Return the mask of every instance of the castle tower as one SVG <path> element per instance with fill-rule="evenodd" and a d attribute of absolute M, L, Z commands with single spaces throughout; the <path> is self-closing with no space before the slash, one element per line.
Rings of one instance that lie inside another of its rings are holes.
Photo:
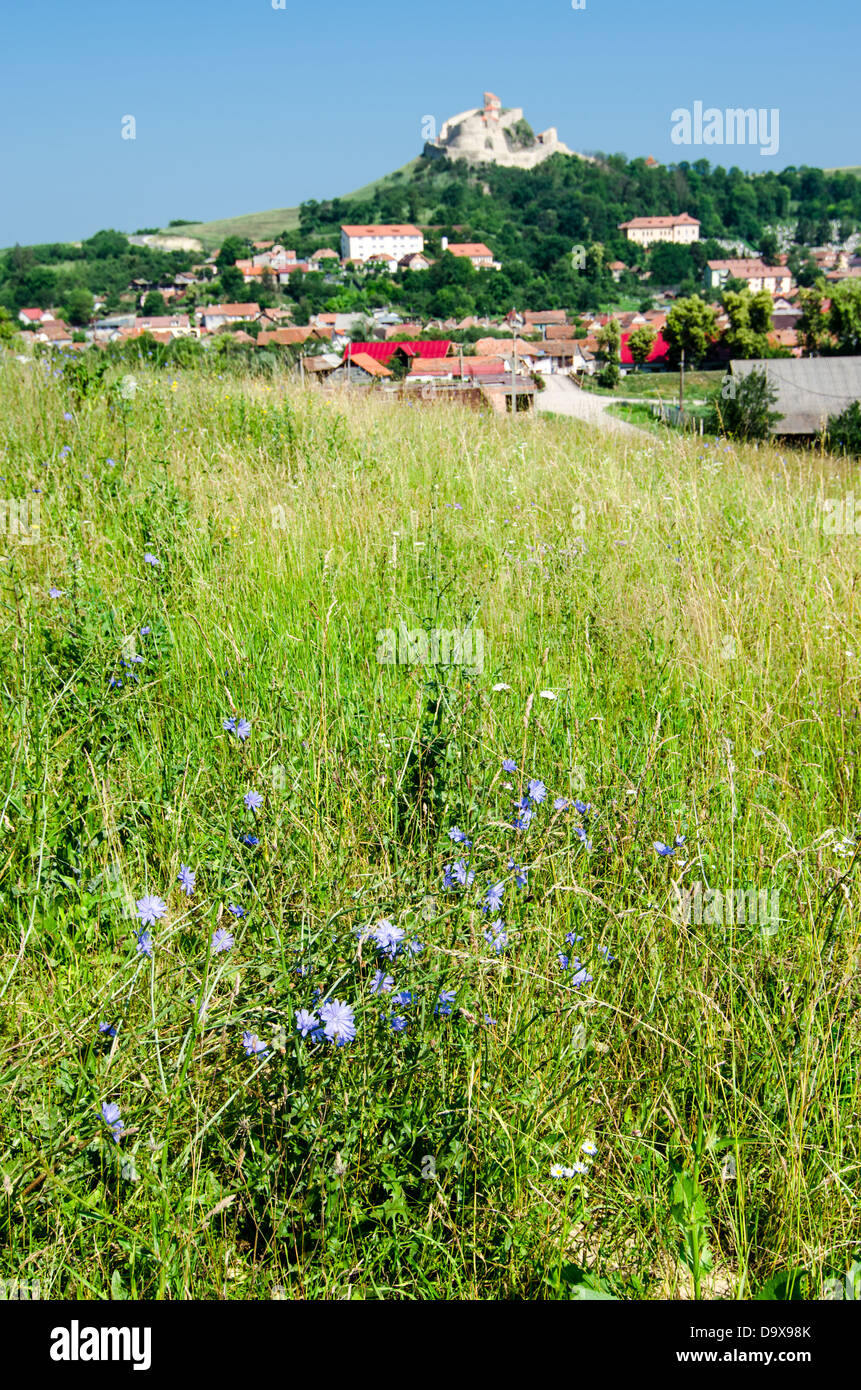
<path fill-rule="evenodd" d="M 484 92 L 484 103 L 483 118 L 486 124 L 491 121 L 498 122 L 501 110 L 501 103 L 499 98 L 495 94 L 488 92 Z"/>

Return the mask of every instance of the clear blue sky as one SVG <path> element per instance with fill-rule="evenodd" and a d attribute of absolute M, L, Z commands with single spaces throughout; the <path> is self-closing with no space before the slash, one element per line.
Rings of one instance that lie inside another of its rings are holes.
<path fill-rule="evenodd" d="M 286 0 L 286 9 L 273 9 L 272 0 L 86 1 L 64 5 L 34 1 L 6 7 L 0 129 L 0 245 L 86 237 L 103 226 L 132 231 L 180 217 L 205 220 L 284 206 L 349 191 L 403 164 L 420 151 L 422 117 L 443 118 L 478 104 L 488 88 L 508 106 L 521 106 L 535 130 L 554 125 L 571 148 L 653 156 L 662 162 L 701 157 L 750 169 L 861 164 L 858 102 L 861 12 L 854 0 L 774 0 L 673 3 L 669 0 L 586 0 L 586 10 L 573 11 L 570 0 L 430 0 L 422 4 Z M 677 147 L 670 142 L 670 112 L 699 100 L 712 107 L 779 108 L 780 152 L 770 160 L 751 147 Z M 121 139 L 121 120 L 135 116 L 136 140 Z"/>

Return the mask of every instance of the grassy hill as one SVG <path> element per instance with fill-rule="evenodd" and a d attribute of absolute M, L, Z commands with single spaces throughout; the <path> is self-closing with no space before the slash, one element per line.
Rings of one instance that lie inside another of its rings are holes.
<path fill-rule="evenodd" d="M 255 240 L 265 240 L 299 227 L 299 207 L 294 206 L 210 221 L 163 229 L 163 235 L 187 236 L 197 238 L 207 252 L 217 249 L 228 235 L 239 235 Z M 383 189 L 398 181 L 399 177 L 408 177 L 421 162 L 418 157 L 397 170 L 343 196 L 347 200 L 367 200 Z"/>
<path fill-rule="evenodd" d="M 0 373 L 0 421 L 8 497 L 40 497 L 42 543 L 22 545 L 11 532 L 0 668 L 0 756 L 8 777 L 0 826 L 0 1172 L 0 1274 L 41 1282 L 42 1299 L 568 1299 L 597 1292 L 620 1299 L 751 1298 L 788 1270 L 802 1270 L 796 1295 L 815 1299 L 859 1257 L 859 903 L 851 885 L 861 792 L 857 737 L 860 598 L 857 537 L 825 533 L 821 502 L 861 491 L 855 468 L 827 455 L 647 435 L 616 438 L 561 419 L 503 419 L 319 394 L 290 378 L 136 369 L 136 394 L 86 383 L 79 362 L 43 374 L 9 357 Z M 426 628 L 461 632 L 475 630 L 472 666 L 436 662 Z M 403 625 L 411 643 L 389 662 L 384 633 Z"/>

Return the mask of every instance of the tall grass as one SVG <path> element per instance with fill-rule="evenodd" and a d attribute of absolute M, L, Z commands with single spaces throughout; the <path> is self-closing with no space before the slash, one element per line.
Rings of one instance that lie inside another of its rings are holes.
<path fill-rule="evenodd" d="M 40 1282 L 43 1297 L 250 1298 L 286 1297 L 567 1298 L 590 1291 L 619 1298 L 746 1297 L 785 1286 L 815 1298 L 859 1259 L 859 941 L 854 874 L 858 825 L 858 538 L 823 533 L 820 503 L 853 487 L 845 462 L 685 439 L 603 436 L 569 420 L 496 419 L 303 392 L 295 383 L 139 371 L 133 397 L 111 383 L 77 394 L 63 373 L 6 359 L 0 377 L 4 492 L 41 500 L 39 544 L 8 537 L 3 558 L 0 1053 L 1 1274 Z M 482 630 L 485 669 L 379 662 L 380 633 L 404 627 Z M 697 881 L 710 889 L 779 891 L 777 922 L 686 921 L 679 899 Z M 294 1015 L 336 998 L 353 1006 L 358 1036 L 343 1046 L 299 1036 Z M 150 894 L 168 903 L 142 954 L 136 904 Z M 393 959 L 368 935 L 383 918 L 406 933 Z M 114 1102 L 126 1127 L 116 1142 L 100 1108 Z M 527 828 L 512 828 L 532 778 L 534 786 Z M 500 911 L 484 911 L 487 886 L 504 884 Z M 476 879 L 463 887 L 445 869 L 461 859 Z M 212 952 L 217 927 L 234 935 L 232 950 Z M 182 864 L 197 872 L 191 897 L 177 883 Z M 248 739 L 222 726 L 230 718 L 250 721 Z M 246 1031 L 268 1050 L 246 1056 Z"/>

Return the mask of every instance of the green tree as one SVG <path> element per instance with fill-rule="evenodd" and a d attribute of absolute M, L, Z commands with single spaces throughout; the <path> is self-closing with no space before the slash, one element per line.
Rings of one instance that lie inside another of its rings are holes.
<path fill-rule="evenodd" d="M 754 295 L 746 289 L 740 292 L 728 292 L 723 295 L 725 309 L 731 321 L 723 337 L 734 356 L 747 359 L 766 356 L 769 350 L 769 335 L 772 326 L 771 321 L 773 302 L 771 295 L 765 289 Z"/>
<path fill-rule="evenodd" d="M 246 287 L 242 272 L 236 269 L 235 265 L 231 265 L 222 270 L 220 277 L 221 288 L 224 302 L 244 302 L 244 296 Z"/>
<path fill-rule="evenodd" d="M 18 331 L 18 326 L 15 322 L 11 313 L 6 307 L 0 307 L 0 342 L 9 343 Z"/>
<path fill-rule="evenodd" d="M 855 400 L 842 413 L 829 418 L 827 428 L 827 444 L 830 451 L 843 453 L 861 458 L 861 402 Z"/>
<path fill-rule="evenodd" d="M 147 317 L 164 316 L 167 312 L 167 306 L 163 296 L 158 290 L 151 290 L 147 294 L 143 302 L 142 311 L 143 315 Z"/>
<path fill-rule="evenodd" d="M 657 336 L 656 331 L 649 323 L 639 326 L 630 333 L 627 345 L 636 366 L 642 366 L 648 359 Z"/>
<path fill-rule="evenodd" d="M 779 242 L 776 235 L 770 231 L 765 231 L 759 239 L 759 249 L 761 258 L 767 265 L 775 265 L 780 252 Z"/>
<path fill-rule="evenodd" d="M 831 294 L 831 306 L 828 317 L 828 325 L 836 340 L 836 349 L 838 353 L 855 355 L 861 353 L 861 282 L 847 280 L 837 284 Z"/>
<path fill-rule="evenodd" d="M 828 320 L 822 305 L 825 295 L 825 282 L 820 280 L 816 285 L 800 289 L 798 298 L 801 308 L 801 315 L 796 325 L 797 334 L 805 352 L 812 356 L 818 355 L 829 342 Z"/>
<path fill-rule="evenodd" d="M 71 290 L 66 299 L 65 316 L 69 324 L 73 326 L 86 326 L 92 318 L 94 310 L 94 299 L 89 290 L 80 287 Z"/>
<path fill-rule="evenodd" d="M 698 296 L 693 296 L 676 301 L 669 313 L 663 334 L 670 347 L 671 360 L 678 362 L 683 350 L 687 366 L 695 365 L 704 358 L 717 335 L 716 317 L 714 308 Z"/>
<path fill-rule="evenodd" d="M 767 439 L 772 428 L 783 416 L 771 409 L 778 396 L 764 369 L 756 369 L 740 377 L 727 375 L 721 389 L 713 394 L 707 424 L 713 432 L 744 440 Z"/>
<path fill-rule="evenodd" d="M 225 268 L 235 265 L 236 260 L 245 257 L 249 244 L 243 239 L 234 235 L 226 237 L 220 249 L 216 262 L 219 272 L 223 272 Z"/>

